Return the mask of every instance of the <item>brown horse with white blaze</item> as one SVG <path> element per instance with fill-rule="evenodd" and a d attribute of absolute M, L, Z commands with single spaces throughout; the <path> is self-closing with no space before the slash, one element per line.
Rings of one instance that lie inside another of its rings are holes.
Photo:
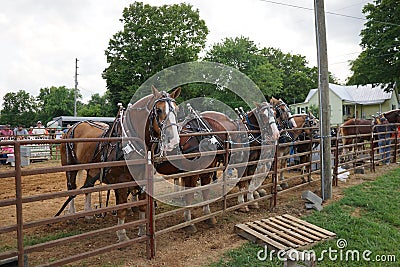
<path fill-rule="evenodd" d="M 268 157 L 273 157 L 273 154 L 268 156 L 268 147 L 261 149 L 262 145 L 270 145 L 275 146 L 275 142 L 279 137 L 279 131 L 275 119 L 275 112 L 270 104 L 266 102 L 261 103 L 256 103 L 256 107 L 247 113 L 242 115 L 243 116 L 242 121 L 248 131 L 259 130 L 261 133 L 248 133 L 249 146 L 255 148 L 257 145 L 260 149 L 252 149 L 249 153 L 248 159 L 249 165 L 245 167 L 243 172 L 238 168 L 238 173 L 243 173 L 242 177 L 253 176 L 257 171 L 258 173 L 262 169 L 266 172 L 270 171 L 270 163 L 256 164 L 254 163 L 261 159 L 264 160 Z M 251 201 L 260 197 L 257 189 L 265 179 L 268 174 L 266 173 L 265 177 L 254 177 L 249 181 L 239 181 L 238 184 L 239 191 L 248 191 L 247 196 L 247 201 Z M 248 212 L 250 207 L 256 209 L 260 207 L 256 201 L 252 203 L 244 206 L 239 209 L 242 212 Z M 240 204 L 245 202 L 244 194 L 240 194 L 238 197 L 238 203 Z M 286 119 L 288 119 L 288 115 L 285 111 L 279 114 Z"/>
<path fill-rule="evenodd" d="M 66 138 L 97 138 L 118 136 L 135 137 L 140 141 L 130 142 L 125 146 L 120 142 L 79 142 L 61 143 L 61 160 L 63 166 L 80 164 L 129 159 L 142 159 L 147 155 L 145 151 L 151 148 L 153 140 L 157 139 L 160 151 L 170 151 L 180 143 L 176 118 L 177 106 L 174 99 L 180 94 L 180 87 L 172 93 L 160 92 L 152 86 L 152 94 L 144 97 L 129 107 L 124 113 L 121 109 L 118 119 L 111 129 L 108 125 L 85 121 L 76 124 L 67 131 Z M 101 179 L 103 183 L 111 184 L 132 181 L 138 177 L 145 177 L 145 165 L 128 166 L 124 165 L 115 167 L 107 167 L 103 169 L 88 169 L 84 187 L 92 187 L 97 180 Z M 122 204 L 127 202 L 129 191 L 139 191 L 139 199 L 143 200 L 146 196 L 141 188 L 121 188 L 115 190 L 116 204 Z M 76 178 L 78 171 L 66 171 L 68 190 L 76 189 Z M 118 209 L 117 213 L 118 219 L 118 224 L 124 224 L 126 215 L 126 209 Z M 126 229 L 116 231 L 119 242 L 129 239 L 126 234 Z M 139 206 L 139 213 L 140 220 L 145 217 L 146 206 Z M 75 213 L 74 198 L 70 197 L 69 213 Z M 86 195 L 85 210 L 91 210 L 90 195 Z M 145 235 L 143 224 L 139 228 L 139 235 Z M 57 215 L 62 212 L 62 208 Z"/>

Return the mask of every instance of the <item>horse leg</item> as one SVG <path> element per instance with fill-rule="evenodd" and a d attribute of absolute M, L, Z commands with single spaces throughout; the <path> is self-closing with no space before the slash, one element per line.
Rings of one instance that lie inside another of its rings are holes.
<path fill-rule="evenodd" d="M 185 188 L 192 188 L 196 186 L 198 178 L 198 176 L 190 176 L 192 177 L 187 177 L 183 178 L 184 180 Z M 194 193 L 187 193 L 189 194 L 185 194 L 184 198 L 185 200 L 185 204 L 188 206 L 192 204 L 194 197 Z M 195 225 L 193 224 L 191 224 L 187 226 L 186 225 L 185 229 L 187 233 L 192 234 L 198 231 Z M 191 221 L 191 211 L 192 210 L 188 209 L 184 211 L 184 218 L 185 222 L 187 222 Z"/>
<path fill-rule="evenodd" d="M 144 205 L 140 206 L 139 207 L 139 220 L 144 219 L 145 219 L 146 215 L 146 206 Z M 146 233 L 146 228 L 145 224 L 140 224 L 139 227 L 138 236 L 144 236 Z M 140 199 L 138 200 L 144 200 L 146 198 L 146 194 L 144 193 L 140 193 L 138 198 Z M 137 189 L 140 190 L 142 189 Z"/>
<path fill-rule="evenodd" d="M 200 175 L 201 185 L 206 185 L 211 183 L 211 178 L 213 177 L 213 173 L 211 174 L 206 174 Z M 206 220 L 207 224 L 211 227 L 213 227 L 215 226 L 217 222 L 215 217 L 212 217 Z M 210 190 L 208 189 L 202 191 L 203 202 L 209 200 L 209 194 Z M 209 204 L 205 204 L 207 205 L 203 206 L 203 214 L 205 214 L 206 215 L 211 213 Z"/>
<path fill-rule="evenodd" d="M 257 191 L 256 190 L 261 183 L 261 181 L 259 181 L 260 177 L 256 178 L 252 178 L 249 183 L 249 187 L 248 188 L 249 190 L 247 194 L 247 200 L 248 202 L 254 200 L 255 198 L 259 198 L 259 195 Z M 247 174 L 249 176 L 254 174 L 256 170 L 256 169 L 255 165 L 253 165 L 248 167 Z M 253 203 L 248 204 L 249 208 L 255 209 L 259 209 L 259 207 L 258 202 L 253 202 Z M 256 194 L 256 197 L 253 195 Z"/>
<path fill-rule="evenodd" d="M 67 189 L 69 190 L 73 190 L 77 188 L 76 184 L 76 180 L 77 172 L 79 171 L 68 171 L 66 172 L 67 180 Z M 76 211 L 74 200 L 76 198 L 72 198 L 72 199 L 69 204 L 68 209 L 68 214 L 74 214 Z"/>
<path fill-rule="evenodd" d="M 302 175 L 302 179 L 303 183 L 309 182 L 313 181 L 313 180 L 311 176 L 310 169 L 311 171 L 311 166 L 309 165 L 305 166 L 302 166 L 301 175 Z M 311 155 L 309 154 L 308 154 L 300 157 L 300 164 L 309 163 Z M 307 179 L 305 178 L 306 176 L 308 177 Z M 304 175 L 307 174 L 309 175 Z"/>
<path fill-rule="evenodd" d="M 240 192 L 245 191 L 246 191 L 246 182 L 242 181 L 239 181 L 238 183 L 238 187 Z M 244 195 L 244 193 L 242 193 L 238 195 L 238 204 L 241 204 L 245 202 Z M 241 212 L 249 212 L 248 206 L 246 205 L 239 208 L 240 213 Z"/>
<path fill-rule="evenodd" d="M 287 161 L 285 160 L 287 159 L 279 159 L 278 162 L 278 166 L 277 170 L 279 173 L 279 184 L 277 186 L 277 190 L 280 191 L 289 187 L 288 183 L 284 181 L 284 171 L 281 169 L 284 168 Z"/>
<path fill-rule="evenodd" d="M 87 193 L 86 192 L 85 197 L 84 211 L 92 211 L 92 202 L 91 193 Z M 88 169 L 87 174 L 84 187 L 92 187 L 95 185 L 89 184 L 90 181 L 94 179 L 93 177 L 98 174 L 98 172 L 94 172 Z M 86 221 L 87 220 L 90 220 L 94 218 L 94 216 L 85 216 Z M 83 173 L 83 169 L 82 171 L 79 171 L 78 174 L 79 174 Z M 103 203 L 99 203 L 101 207 L 101 205 Z M 101 192 L 100 193 L 101 195 Z"/>
<path fill-rule="evenodd" d="M 117 205 L 127 203 L 127 199 L 128 189 L 126 188 L 115 189 L 116 203 Z M 123 209 L 118 209 L 117 213 L 118 221 L 118 225 L 121 225 L 125 223 L 126 214 L 126 210 L 125 208 Z M 130 240 L 129 239 L 126 234 L 126 229 L 121 229 L 116 231 L 117 236 L 118 238 L 118 242 L 122 242 L 128 240 Z"/>
<path fill-rule="evenodd" d="M 245 202 L 244 195 L 245 195 L 244 191 L 247 191 L 248 183 L 248 181 L 239 181 L 237 184 L 240 192 L 242 192 L 242 193 L 238 195 L 238 204 L 241 204 Z M 243 206 L 242 205 L 239 209 L 240 212 L 245 212 L 245 213 L 249 212 L 249 209 L 247 205 Z M 242 177 L 243 177 L 247 176 L 246 171 L 247 170 L 245 170 Z"/>

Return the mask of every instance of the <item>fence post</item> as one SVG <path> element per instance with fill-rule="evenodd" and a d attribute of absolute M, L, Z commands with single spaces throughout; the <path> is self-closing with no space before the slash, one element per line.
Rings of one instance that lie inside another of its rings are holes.
<path fill-rule="evenodd" d="M 24 251 L 23 236 L 24 238 L 23 231 L 23 224 L 22 201 L 22 189 L 21 166 L 21 162 L 20 143 L 17 139 L 14 144 L 14 149 L 15 171 L 15 176 L 16 198 L 16 205 L 17 227 L 17 237 L 18 259 L 18 267 L 24 267 Z"/>
<path fill-rule="evenodd" d="M 223 210 L 225 211 L 227 207 L 227 203 L 226 188 L 226 172 L 225 170 L 227 170 L 229 163 L 229 151 L 230 145 L 229 147 L 229 142 L 226 142 L 224 143 L 225 147 L 225 153 L 224 157 L 225 169 L 224 168 L 223 175 L 223 183 L 222 188 L 223 186 Z M 225 140 L 228 140 L 228 134 L 226 131 L 225 136 Z"/>
<path fill-rule="evenodd" d="M 275 207 L 276 207 L 277 201 L 277 191 L 278 173 L 278 157 L 279 141 L 277 141 L 275 148 L 274 162 L 273 169 L 273 173 L 272 178 L 273 184 L 271 192 L 273 196 L 271 199 L 270 206 L 270 208 Z"/>
<path fill-rule="evenodd" d="M 370 154 L 371 160 L 371 165 L 370 170 L 374 172 L 375 172 L 375 158 L 374 143 L 375 145 L 374 139 L 375 135 L 374 134 L 375 126 L 372 126 L 371 137 L 371 145 L 370 143 L 371 150 Z"/>
<path fill-rule="evenodd" d="M 312 181 L 311 178 L 312 166 L 312 162 L 313 152 L 312 154 L 313 148 L 313 135 L 311 132 L 310 144 L 309 155 L 309 159 L 308 176 L 308 182 L 310 183 Z"/>
<path fill-rule="evenodd" d="M 397 157 L 398 141 L 398 126 L 399 125 L 395 124 L 395 139 L 394 154 L 393 163 L 396 163 L 397 161 Z"/>
<path fill-rule="evenodd" d="M 335 139 L 335 151 L 334 155 L 335 159 L 333 173 L 333 184 L 334 186 L 338 186 L 338 175 L 339 157 L 339 127 L 337 127 Z"/>
<path fill-rule="evenodd" d="M 154 216 L 154 201 L 153 197 L 154 189 L 154 178 L 152 166 L 152 154 L 150 150 L 147 153 L 147 166 L 146 164 L 147 184 L 147 225 L 146 229 L 148 238 L 146 249 L 147 257 L 149 260 L 155 258 L 155 232 L 154 225 L 155 227 Z"/>

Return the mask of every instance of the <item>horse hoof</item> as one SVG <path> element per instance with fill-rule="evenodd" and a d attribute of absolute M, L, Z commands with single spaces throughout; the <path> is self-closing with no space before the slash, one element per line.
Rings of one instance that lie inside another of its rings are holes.
<path fill-rule="evenodd" d="M 214 217 L 207 219 L 206 222 L 207 223 L 209 227 L 215 227 L 215 226 L 217 222 L 215 218 L 216 217 Z"/>
<path fill-rule="evenodd" d="M 285 189 L 289 188 L 289 184 L 285 182 L 281 184 L 281 188 L 284 189 Z"/>
<path fill-rule="evenodd" d="M 248 206 L 244 206 L 244 207 L 239 208 L 239 212 L 248 213 L 249 211 L 249 210 Z"/>
<path fill-rule="evenodd" d="M 261 198 L 262 197 L 263 197 L 267 195 L 267 194 L 266 190 L 262 189 L 258 190 L 257 190 Z"/>
<path fill-rule="evenodd" d="M 126 234 L 125 237 L 121 238 L 118 239 L 118 243 L 124 242 L 130 240 L 128 236 L 127 238 Z"/>
<path fill-rule="evenodd" d="M 193 234 L 197 232 L 197 229 L 195 225 L 189 225 L 185 227 L 184 228 L 185 232 L 189 234 Z"/>
<path fill-rule="evenodd" d="M 303 177 L 302 180 L 303 183 L 312 182 L 313 180 L 314 179 L 310 178 L 307 179 Z"/>
<path fill-rule="evenodd" d="M 281 186 L 279 185 L 277 185 L 277 191 L 282 191 L 283 190 Z"/>

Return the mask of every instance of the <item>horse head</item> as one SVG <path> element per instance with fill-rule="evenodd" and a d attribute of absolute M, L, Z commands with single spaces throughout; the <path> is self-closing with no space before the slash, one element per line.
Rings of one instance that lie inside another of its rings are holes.
<path fill-rule="evenodd" d="M 164 91 L 160 92 L 152 85 L 152 90 L 154 101 L 154 103 L 150 111 L 150 115 L 149 117 L 150 121 L 149 125 L 150 129 L 151 139 L 159 141 L 160 148 L 161 152 L 166 151 L 171 151 L 178 146 L 180 141 L 179 137 L 179 133 L 177 121 L 177 115 L 178 107 L 175 100 L 179 95 L 181 90 L 182 89 L 178 88 L 170 94 Z"/>
<path fill-rule="evenodd" d="M 318 133 L 319 129 L 319 120 L 310 112 L 308 112 L 308 113 L 304 115 L 304 123 L 302 127 L 307 129 L 304 130 L 304 131 L 308 136 L 312 136 L 315 138 L 319 137 Z"/>
<path fill-rule="evenodd" d="M 377 125 L 389 123 L 386 121 L 388 121 L 384 114 L 380 113 L 378 113 L 377 116 L 372 115 L 373 121 L 372 120 L 372 125 Z"/>
<path fill-rule="evenodd" d="M 297 126 L 295 121 L 292 117 L 290 110 L 286 103 L 281 99 L 277 99 L 273 97 L 270 99 L 270 103 L 274 109 L 275 113 L 275 117 L 278 123 L 282 129 L 287 129 L 296 128 Z"/>
<path fill-rule="evenodd" d="M 270 126 L 272 131 L 272 135 L 271 136 L 273 140 L 277 140 L 279 137 L 280 133 L 276 124 L 274 111 L 272 109 L 270 104 L 266 102 L 262 102 L 264 103 L 255 103 L 256 107 L 255 111 L 257 112 L 253 113 L 256 115 L 260 129 L 261 130 L 268 130 L 268 126 Z"/>

